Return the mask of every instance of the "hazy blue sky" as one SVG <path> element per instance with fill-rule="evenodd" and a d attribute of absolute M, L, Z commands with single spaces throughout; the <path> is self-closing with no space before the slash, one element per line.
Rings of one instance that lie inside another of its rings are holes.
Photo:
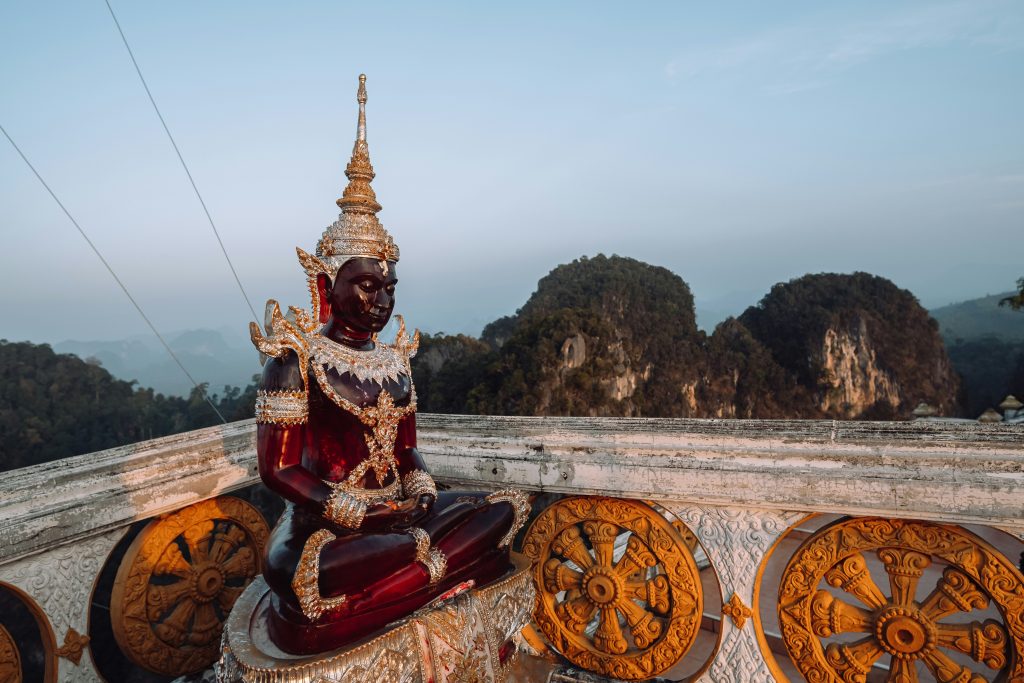
<path fill-rule="evenodd" d="M 478 333 L 484 323 L 515 310 L 550 268 L 579 256 L 613 252 L 668 267 L 691 284 L 700 309 L 736 314 L 778 282 L 809 272 L 864 270 L 891 278 L 931 306 L 1009 289 L 1024 267 L 1024 3 L 1014 1 L 794 3 L 554 3 L 112 2 L 145 73 L 259 311 L 270 296 L 294 305 L 308 302 L 293 247 L 311 248 L 333 218 L 354 133 L 356 75 L 369 74 L 369 138 L 383 220 L 402 248 L 398 310 L 422 329 Z M 161 329 L 228 326 L 243 335 L 248 314 L 204 217 L 148 102 L 102 0 L 5 3 L 0 8 L 0 120 L 90 234 Z M 146 330 L 91 252 L 4 139 L 0 139 L 0 338 L 41 340 L 119 338 Z"/>

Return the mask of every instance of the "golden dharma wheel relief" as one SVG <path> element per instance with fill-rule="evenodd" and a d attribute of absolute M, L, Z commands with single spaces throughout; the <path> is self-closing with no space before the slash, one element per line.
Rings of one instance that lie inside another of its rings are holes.
<path fill-rule="evenodd" d="M 543 511 L 532 524 L 523 541 L 523 552 L 533 560 L 537 598 L 534 616 L 537 625 L 553 647 L 574 664 L 594 672 L 624 680 L 644 680 L 667 671 L 683 657 L 697 636 L 704 604 L 698 569 L 682 535 L 659 513 L 642 502 L 596 497 L 577 497 L 560 500 Z"/>
<path fill-rule="evenodd" d="M 820 530 L 800 546 L 784 571 L 780 586 L 778 610 L 784 642 L 797 668 L 810 681 L 863 682 L 876 663 L 889 659 L 888 681 L 907 683 L 923 680 L 963 683 L 980 683 L 990 680 L 1024 682 L 1024 576 L 1004 555 L 980 538 L 959 527 L 925 522 L 869 518 L 841 520 Z M 879 560 L 889 581 L 887 588 L 877 584 L 867 565 L 871 555 Z M 977 611 L 993 607 L 1002 620 L 986 618 Z M 932 677 L 918 678 L 925 669 Z"/>
<path fill-rule="evenodd" d="M 22 670 L 19 650 L 11 634 L 0 624 L 0 683 L 23 683 Z"/>
<path fill-rule="evenodd" d="M 261 570 L 262 553 L 269 534 L 268 526 L 261 513 L 249 503 L 233 497 L 221 497 L 198 503 L 166 516 L 154 519 L 134 540 L 121 562 L 115 581 L 111 602 L 111 620 L 115 637 L 122 651 L 138 665 L 156 673 L 173 676 L 201 671 L 218 659 L 222 627 L 234 603 L 248 584 Z"/>

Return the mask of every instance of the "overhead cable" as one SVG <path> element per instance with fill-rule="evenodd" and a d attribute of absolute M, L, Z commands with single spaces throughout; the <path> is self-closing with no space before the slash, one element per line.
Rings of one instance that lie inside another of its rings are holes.
<path fill-rule="evenodd" d="M 0 130 L 46 190 L 79 232 L 113 278 L 150 329 L 164 347 L 167 352 L 193 385 L 203 396 L 223 423 L 228 424 L 226 420 L 205 390 L 191 375 L 156 328 L 116 273 L 83 229 L 50 187 L 1 124 Z"/>
<path fill-rule="evenodd" d="M 105 0 L 106 5 L 125 46 L 140 80 L 156 114 L 185 172 L 197 198 L 202 207 L 227 263 L 242 295 L 255 321 L 259 323 L 260 321 L 236 271 L 213 219 L 176 142 L 152 94 L 128 41 L 109 0 Z"/>

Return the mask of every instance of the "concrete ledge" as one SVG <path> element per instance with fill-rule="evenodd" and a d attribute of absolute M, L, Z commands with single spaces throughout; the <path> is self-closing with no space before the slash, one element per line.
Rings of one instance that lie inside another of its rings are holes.
<path fill-rule="evenodd" d="M 454 416 L 425 414 L 418 416 L 420 449 L 437 478 L 456 485 L 488 487 L 511 485 L 531 490 L 690 502 L 700 504 L 903 517 L 1024 529 L 1024 428 L 1008 425 L 791 421 Z M 257 482 L 254 421 L 248 420 L 56 461 L 6 473 L 0 481 L 0 563 L 173 510 Z"/>

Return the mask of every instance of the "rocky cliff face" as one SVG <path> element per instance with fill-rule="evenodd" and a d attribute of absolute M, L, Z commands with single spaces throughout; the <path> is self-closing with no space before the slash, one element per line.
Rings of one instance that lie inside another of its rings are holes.
<path fill-rule="evenodd" d="M 911 293 L 884 279 L 864 273 L 848 275 L 824 274 L 806 276 L 776 286 L 758 305 L 747 310 L 739 320 L 770 353 L 773 360 L 807 397 L 799 408 L 804 413 L 844 419 L 892 419 L 906 417 L 921 400 L 938 407 L 941 414 L 956 414 L 959 409 L 960 380 L 953 370 L 934 321 Z"/>
<path fill-rule="evenodd" d="M 668 271 L 627 258 L 598 256 L 558 267 L 539 282 L 537 291 L 516 315 L 500 319 L 483 331 L 483 342 L 464 337 L 428 338 L 415 368 L 423 409 L 492 414 L 690 417 L 888 419 L 905 418 L 919 401 L 928 401 L 948 415 L 957 412 L 958 380 L 950 365 L 935 324 L 912 296 L 884 279 L 861 273 L 850 275 L 812 275 L 777 286 L 756 306 L 721 324 L 709 338 L 696 327 L 692 296 L 686 282 Z"/>
<path fill-rule="evenodd" d="M 501 319 L 486 328 L 482 336 L 493 348 L 484 377 L 468 398 L 467 409 L 475 412 L 544 415 L 693 415 L 694 401 L 685 399 L 685 386 L 698 384 L 704 335 L 697 329 L 692 296 L 686 282 L 669 271 L 626 258 L 598 256 L 580 259 L 557 268 L 539 282 L 537 290 L 514 316 Z"/>
<path fill-rule="evenodd" d="M 842 329 L 828 328 L 823 336 L 822 347 L 818 361 L 821 365 L 822 381 L 826 387 L 821 396 L 818 407 L 823 413 L 848 418 L 856 417 L 874 404 L 882 404 L 894 412 L 901 402 L 898 386 L 890 372 L 881 368 L 864 320 L 858 317 L 852 329 Z"/>

